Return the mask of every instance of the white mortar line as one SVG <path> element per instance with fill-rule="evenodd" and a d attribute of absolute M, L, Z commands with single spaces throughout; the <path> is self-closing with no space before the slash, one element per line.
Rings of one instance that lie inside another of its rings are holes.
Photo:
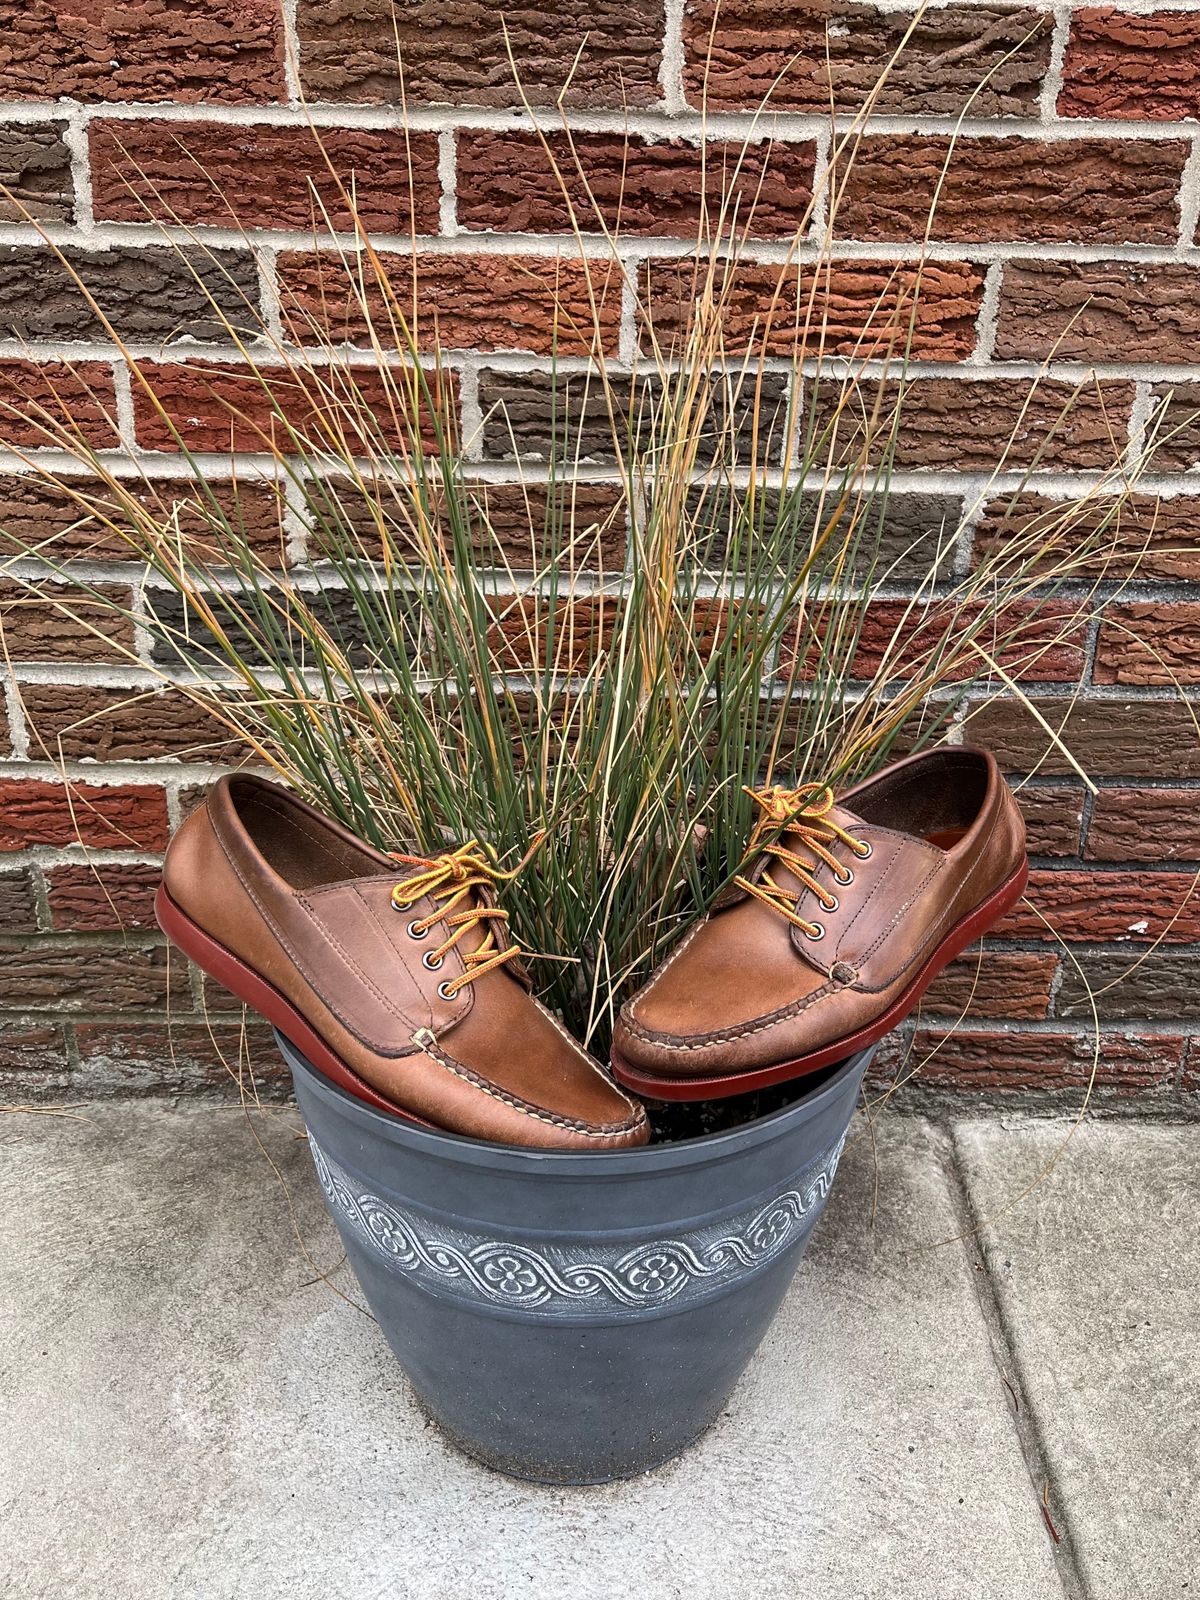
<path fill-rule="evenodd" d="M 448 238 L 456 237 L 460 232 L 457 216 L 457 135 L 452 129 L 444 129 L 438 133 L 438 176 L 440 185 L 439 218 L 441 233 Z"/>
<path fill-rule="evenodd" d="M 475 465 L 483 465 L 483 414 L 480 400 L 479 383 L 480 365 L 473 361 L 467 361 L 460 370 L 459 395 L 460 427 L 465 459 L 472 464 L 472 475 L 475 475 Z"/>
<path fill-rule="evenodd" d="M 1180 213 L 1180 224 L 1178 251 L 1181 256 L 1195 248 L 1197 228 L 1200 223 L 1200 141 L 1194 138 L 1181 181 L 1179 197 Z"/>
<path fill-rule="evenodd" d="M 976 321 L 976 341 L 973 358 L 976 363 L 991 363 L 994 355 L 1000 305 L 1003 269 L 1003 263 L 998 261 L 989 264 L 986 271 L 979 310 Z"/>
<path fill-rule="evenodd" d="M 632 369 L 639 355 L 639 335 L 637 315 L 639 300 L 638 282 L 645 263 L 635 258 L 626 264 L 621 283 L 621 306 L 619 323 L 617 360 L 626 367 Z"/>
<path fill-rule="evenodd" d="M 29 755 L 29 736 L 23 706 L 17 685 L 18 679 L 11 669 L 4 674 L 4 693 L 13 757 L 14 761 L 26 761 Z"/>
<path fill-rule="evenodd" d="M 74 192 L 74 234 L 83 239 L 90 238 L 94 230 L 94 213 L 88 138 L 85 124 L 80 116 L 74 116 L 68 122 L 63 134 L 63 141 L 70 153 L 72 181 Z"/>
<path fill-rule="evenodd" d="M 684 95 L 684 78 L 685 58 L 683 35 L 685 0 L 665 0 L 663 47 L 659 73 L 659 82 L 662 92 L 664 113 L 670 117 L 682 117 L 688 110 Z"/>
<path fill-rule="evenodd" d="M 136 428 L 131 376 L 125 359 L 118 358 L 112 361 L 112 372 L 115 398 L 114 407 L 119 436 L 126 452 L 131 455 L 139 452 L 136 437 Z"/>
<path fill-rule="evenodd" d="M 958 138 L 963 143 L 975 138 L 1017 138 L 1056 143 L 1099 138 L 1119 142 L 1160 142 L 1195 136 L 1195 124 L 1187 120 L 1071 118 L 1042 121 L 1040 110 L 1032 117 L 962 117 L 957 114 L 876 114 L 864 122 L 845 112 L 838 115 L 751 109 L 744 112 L 708 112 L 628 107 L 605 110 L 572 110 L 568 118 L 574 131 L 615 133 L 652 139 L 706 131 L 710 139 L 744 139 L 749 131 L 755 139 L 810 140 L 831 127 L 838 135 L 858 132 Z M 61 102 L 13 102 L 0 106 L 0 123 L 46 122 L 75 116 L 84 127 L 95 121 L 138 121 L 327 129 L 332 128 L 440 133 L 444 128 L 526 132 L 558 126 L 559 114 L 554 106 L 536 107 L 532 115 L 521 108 L 329 103 L 307 104 L 239 105 L 127 102 L 96 104 Z"/>
<path fill-rule="evenodd" d="M 1049 60 L 1039 99 L 1039 110 L 1043 123 L 1053 125 L 1057 115 L 1057 105 L 1063 84 L 1063 71 L 1072 20 L 1072 8 L 1070 4 L 1055 4 L 1052 13 L 1054 19 Z"/>
<path fill-rule="evenodd" d="M 277 274 L 278 251 L 272 244 L 257 244 L 254 250 L 257 272 L 262 325 L 270 340 L 282 342 L 284 337 Z"/>
<path fill-rule="evenodd" d="M 298 0 L 282 0 L 282 23 L 285 79 L 289 100 L 298 105 L 302 98 L 302 89 L 300 75 L 300 50 L 297 17 Z"/>
<path fill-rule="evenodd" d="M 1145 437 L 1153 402 L 1151 382 L 1139 381 L 1136 386 L 1134 399 L 1129 418 L 1126 460 L 1130 471 L 1136 470 L 1145 448 Z"/>
<path fill-rule="evenodd" d="M 814 136 L 814 165 L 812 213 L 806 243 L 814 250 L 821 251 L 828 226 L 831 184 L 834 178 L 833 167 L 833 132 L 828 124 Z M 797 251 L 797 259 L 805 259 Z"/>

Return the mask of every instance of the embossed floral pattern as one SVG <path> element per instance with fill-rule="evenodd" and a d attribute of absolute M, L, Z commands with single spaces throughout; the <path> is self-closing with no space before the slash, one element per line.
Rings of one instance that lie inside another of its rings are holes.
<path fill-rule="evenodd" d="M 321 1187 L 335 1220 L 352 1228 L 371 1248 L 428 1288 L 466 1298 L 488 1300 L 548 1314 L 566 1314 L 590 1307 L 637 1309 L 665 1304 L 756 1270 L 802 1238 L 815 1221 L 828 1196 L 844 1139 L 813 1164 L 792 1187 L 753 1211 L 709 1229 L 619 1249 L 581 1238 L 577 1253 L 565 1244 L 536 1249 L 523 1242 L 477 1238 L 439 1224 L 436 1238 L 427 1219 L 403 1213 L 371 1192 L 361 1190 L 326 1156 L 310 1133 L 310 1144 Z"/>

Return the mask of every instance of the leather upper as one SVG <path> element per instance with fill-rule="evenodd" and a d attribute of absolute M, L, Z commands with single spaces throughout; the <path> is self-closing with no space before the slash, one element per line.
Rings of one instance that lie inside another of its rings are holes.
<path fill-rule="evenodd" d="M 183 913 L 283 994 L 347 1066 L 396 1105 L 442 1128 L 495 1141 L 559 1148 L 602 1149 L 642 1144 L 650 1134 L 643 1109 L 627 1097 L 529 991 L 523 968 L 514 962 L 473 977 L 446 996 L 468 969 L 463 957 L 485 939 L 486 925 L 470 927 L 433 971 L 422 962 L 448 936 L 442 906 L 429 895 L 398 911 L 391 892 L 413 869 L 383 854 L 280 787 L 253 776 L 235 775 L 221 780 L 175 834 L 164 862 L 164 885 Z M 412 931 L 424 918 L 432 922 L 426 933 Z"/>
<path fill-rule="evenodd" d="M 795 912 L 818 936 L 791 923 L 777 908 L 736 887 L 727 892 L 619 1014 L 613 1048 L 628 1064 L 666 1077 L 718 1076 L 799 1059 L 869 1025 L 901 996 L 955 926 L 1019 870 L 1026 857 L 1023 817 L 989 753 L 966 747 L 945 747 L 900 761 L 841 795 L 826 816 L 851 836 L 852 845 L 829 833 L 826 843 L 839 868 L 821 860 L 785 828 L 779 841 L 813 864 L 810 876 L 831 906 L 784 865 L 764 854 L 749 867 L 749 882 L 772 882 L 795 897 Z"/>

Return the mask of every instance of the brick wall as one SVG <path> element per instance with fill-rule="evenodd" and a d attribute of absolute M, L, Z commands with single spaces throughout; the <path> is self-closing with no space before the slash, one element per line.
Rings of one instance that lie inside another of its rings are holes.
<path fill-rule="evenodd" d="M 1152 403 L 1173 388 L 1178 431 L 1145 484 L 1144 510 L 1161 494 L 1150 557 L 1036 699 L 1101 785 L 1089 798 L 1028 719 L 997 705 L 971 725 L 1022 778 L 1034 857 L 1031 899 L 1058 932 L 1024 909 L 998 930 L 982 969 L 965 960 L 937 985 L 918 1028 L 921 1047 L 968 1001 L 969 1020 L 923 1069 L 926 1080 L 971 1089 L 1081 1088 L 1091 1068 L 1089 1012 L 1075 962 L 1103 985 L 1159 934 L 1163 940 L 1129 981 L 1101 992 L 1100 1082 L 1110 1092 L 1176 1100 L 1200 1088 L 1200 1048 L 1191 1037 L 1200 973 L 1200 903 L 1183 904 L 1200 854 L 1197 731 L 1168 683 L 1200 684 L 1199 428 L 1187 419 L 1200 401 L 1200 5 L 1095 7 L 946 4 L 926 12 L 878 105 L 838 218 L 836 305 L 851 327 L 895 263 L 914 259 L 948 142 L 966 111 L 942 200 L 896 485 L 898 527 L 936 525 L 978 495 L 1039 365 L 1053 354 L 1046 409 L 1092 369 L 1099 379 L 1039 467 L 1036 501 L 1076 494 L 1106 462 L 1110 432 L 1136 453 Z M 338 228 L 347 220 L 314 155 L 309 115 L 341 168 L 355 173 L 364 214 L 384 250 L 404 252 L 415 229 L 425 300 L 436 307 L 466 422 L 506 395 L 528 450 L 547 434 L 546 310 L 556 273 L 570 292 L 572 243 L 560 198 L 515 100 L 497 8 L 400 0 L 409 136 L 403 130 L 388 0 L 109 0 L 0 0 L 0 179 L 67 252 L 139 357 L 157 362 L 160 384 L 194 449 L 227 448 L 229 419 L 195 383 L 194 365 L 229 360 L 200 289 L 146 212 L 221 253 L 192 261 L 218 297 L 250 297 L 273 327 L 320 288 L 308 180 L 314 176 Z M 181 696 L 144 690 L 137 668 L 52 612 L 20 608 L 6 619 L 14 676 L 0 710 L 0 1099 L 219 1082 L 224 1073 L 205 1023 L 234 1051 L 238 1028 L 227 997 L 168 957 L 150 916 L 156 866 L 169 833 L 225 755 Z M 622 253 L 654 282 L 696 223 L 702 136 L 711 174 L 748 133 L 752 110 L 780 73 L 755 245 L 765 285 L 830 158 L 829 99 L 851 112 L 911 18 L 902 4 L 596 0 L 507 11 L 529 99 L 550 105 L 588 37 L 566 96 L 595 195 L 611 206 L 626 163 Z M 98 447 L 123 451 L 150 480 L 180 473 L 179 456 L 34 229 L 0 198 L 0 398 L 20 409 L 51 393 L 68 394 Z M 10 459 L 0 463 L 0 525 L 71 548 L 70 517 Z M 92 542 L 88 575 L 132 597 L 140 576 Z M 479 474 L 512 478 L 511 441 L 499 428 L 478 437 Z M 629 361 L 636 333 L 628 305 L 614 304 L 606 331 L 613 360 Z M 999 530 L 989 505 L 964 540 L 959 562 Z M 108 621 L 115 645 L 145 651 L 141 631 Z M 293 528 L 278 559 L 304 564 L 304 530 Z M 272 1073 L 271 1050 L 251 1037 L 255 1071 Z M 28 410 L 14 442 L 41 444 Z M 261 537 L 271 547 L 274 510 L 265 504 Z M 711 38 L 706 119 L 699 108 Z"/>

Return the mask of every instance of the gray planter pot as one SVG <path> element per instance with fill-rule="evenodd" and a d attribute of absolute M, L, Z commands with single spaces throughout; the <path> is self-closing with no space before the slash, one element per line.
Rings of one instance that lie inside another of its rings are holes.
<path fill-rule="evenodd" d="M 652 1470 L 680 1452 L 715 1420 L 777 1310 L 826 1201 L 870 1051 L 844 1062 L 782 1109 L 718 1134 L 604 1154 L 535 1151 L 468 1140 L 387 1117 L 331 1085 L 279 1035 L 293 1078 L 324 1195 L 366 1299 L 422 1404 L 457 1446 L 492 1467 L 518 1477 L 569 1485 L 605 1481 Z"/>

